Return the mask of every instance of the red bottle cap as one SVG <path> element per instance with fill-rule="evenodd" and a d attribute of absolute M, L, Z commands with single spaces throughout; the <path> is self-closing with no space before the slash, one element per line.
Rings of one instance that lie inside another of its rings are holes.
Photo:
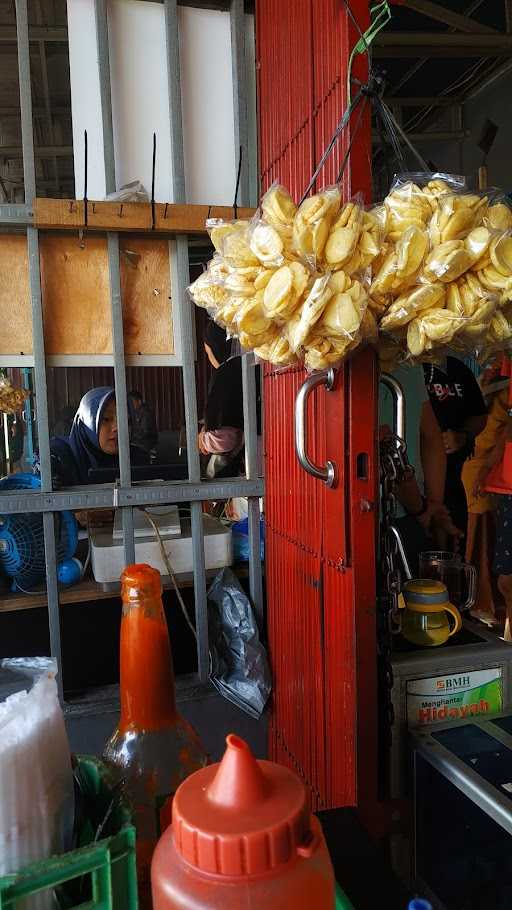
<path fill-rule="evenodd" d="M 180 785 L 173 800 L 173 836 L 175 849 L 190 865 L 204 872 L 233 877 L 258 875 L 267 872 L 289 861 L 301 846 L 307 845 L 311 841 L 310 816 L 305 789 L 299 778 L 289 770 L 272 762 L 255 760 L 245 740 L 231 734 L 226 738 L 227 748 L 220 764 L 211 765 L 193 774 Z"/>

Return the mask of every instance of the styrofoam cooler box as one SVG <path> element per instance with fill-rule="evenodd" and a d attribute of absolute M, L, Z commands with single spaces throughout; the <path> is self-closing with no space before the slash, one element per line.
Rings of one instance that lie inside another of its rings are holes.
<path fill-rule="evenodd" d="M 108 585 L 118 583 L 125 564 L 123 543 L 122 539 L 114 539 L 111 526 L 107 529 L 103 528 L 91 529 L 91 561 L 94 578 L 99 584 Z M 203 514 L 205 566 L 207 570 L 220 568 L 233 564 L 232 538 L 231 529 L 209 515 Z M 162 541 L 173 570 L 177 574 L 193 572 L 193 551 L 190 518 L 181 518 L 181 534 L 177 536 L 162 535 Z M 135 559 L 137 563 L 146 563 L 158 570 L 163 577 L 168 577 L 168 571 L 162 557 L 158 540 L 155 538 L 135 540 Z"/>

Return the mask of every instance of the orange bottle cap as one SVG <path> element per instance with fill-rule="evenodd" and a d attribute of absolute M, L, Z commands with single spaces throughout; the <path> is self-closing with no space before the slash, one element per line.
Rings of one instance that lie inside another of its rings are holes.
<path fill-rule="evenodd" d="M 227 749 L 221 762 L 204 768 L 187 778 L 179 787 L 173 801 L 173 837 L 175 849 L 190 865 L 203 872 L 232 877 L 242 877 L 264 874 L 291 860 L 300 848 L 311 841 L 310 815 L 305 789 L 299 778 L 289 770 L 272 762 L 255 760 L 246 741 L 231 733 L 226 739 Z"/>

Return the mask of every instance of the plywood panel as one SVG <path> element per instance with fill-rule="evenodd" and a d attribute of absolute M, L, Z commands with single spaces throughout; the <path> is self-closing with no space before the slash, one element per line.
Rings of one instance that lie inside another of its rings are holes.
<path fill-rule="evenodd" d="M 112 355 L 112 340 L 110 306 L 110 288 L 106 237 L 86 235 L 82 243 L 77 234 L 52 234 L 40 234 L 40 261 L 46 353 L 50 356 L 75 355 Z M 175 350 L 173 335 L 168 241 L 158 238 L 125 235 L 120 242 L 120 265 L 125 337 L 126 355 L 173 355 Z M 32 352 L 31 312 L 29 291 L 26 237 L 22 235 L 0 235 L 0 312 L 4 318 L 0 330 L 0 354 L 15 355 Z"/>
<path fill-rule="evenodd" d="M 48 355 L 77 354 L 108 354 L 112 352 L 112 340 L 110 310 L 110 295 L 106 239 L 102 237 L 88 237 L 81 243 L 77 235 L 48 235 L 40 237 L 41 261 L 41 274 L 46 351 Z"/>
<path fill-rule="evenodd" d="M 173 354 L 174 350 L 168 241 L 145 237 L 122 237 L 121 242 L 121 281 L 123 305 L 125 349 L 126 354 Z"/>
<path fill-rule="evenodd" d="M 27 354 L 32 353 L 32 330 L 28 267 L 28 260 L 26 235 L 0 235 L 0 354 L 17 355 L 21 353 Z"/>

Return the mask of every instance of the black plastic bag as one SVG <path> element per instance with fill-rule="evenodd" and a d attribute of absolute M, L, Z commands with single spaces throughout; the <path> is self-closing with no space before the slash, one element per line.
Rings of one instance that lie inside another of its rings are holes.
<path fill-rule="evenodd" d="M 271 691 L 271 675 L 266 651 L 260 640 L 256 619 L 249 600 L 231 569 L 225 567 L 215 578 L 208 592 L 208 598 L 211 603 L 209 611 L 209 641 L 211 666 L 210 679 L 219 693 L 254 718 L 260 719 Z"/>

